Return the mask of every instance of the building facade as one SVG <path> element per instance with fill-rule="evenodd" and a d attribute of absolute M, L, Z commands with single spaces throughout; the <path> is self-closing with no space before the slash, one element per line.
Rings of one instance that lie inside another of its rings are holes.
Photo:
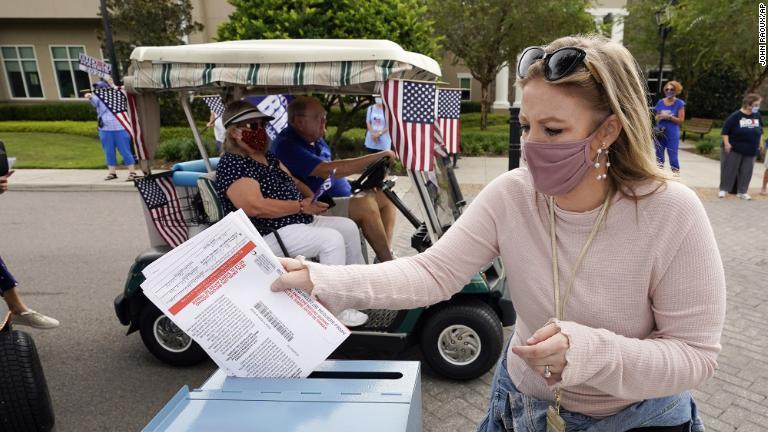
<path fill-rule="evenodd" d="M 0 11 L 0 103 L 69 102 L 82 102 L 84 93 L 98 79 L 78 69 L 79 53 L 106 60 L 107 55 L 101 49 L 97 35 L 103 24 L 99 15 L 99 0 L 2 0 Z M 188 43 L 202 43 L 214 41 L 218 25 L 227 20 L 234 7 L 225 0 L 191 0 L 193 20 L 203 23 L 205 29 L 189 36 Z M 448 54 L 442 60 L 443 80 L 451 87 L 462 89 L 462 99 L 472 101 L 480 101 L 480 84 L 461 61 Z M 623 27 L 620 17 L 626 16 L 626 0 L 599 0 L 589 11 L 599 23 L 610 17 L 612 22 L 611 37 L 621 43 L 623 36 Z M 514 73 L 506 66 L 499 73 L 491 91 L 495 96 L 494 109 L 506 110 L 514 96 Z"/>

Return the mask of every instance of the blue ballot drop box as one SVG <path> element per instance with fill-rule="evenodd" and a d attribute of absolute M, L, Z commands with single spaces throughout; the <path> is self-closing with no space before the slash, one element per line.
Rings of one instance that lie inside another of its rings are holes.
<path fill-rule="evenodd" d="M 198 389 L 190 391 L 186 385 L 176 394 L 144 429 L 144 431 L 183 431 L 188 432 L 211 431 L 279 431 L 283 432 L 302 431 L 320 432 L 325 431 L 344 432 L 348 431 L 385 432 L 417 432 L 422 430 L 420 369 L 419 362 L 405 361 L 326 361 L 307 379 L 273 379 L 228 377 L 223 370 L 218 370 Z"/>

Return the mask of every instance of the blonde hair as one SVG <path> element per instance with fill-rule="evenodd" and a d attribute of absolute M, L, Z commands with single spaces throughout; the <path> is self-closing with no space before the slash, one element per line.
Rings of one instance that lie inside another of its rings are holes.
<path fill-rule="evenodd" d="M 638 64 L 626 48 L 597 35 L 576 35 L 557 39 L 543 48 L 547 54 L 564 47 L 578 47 L 586 52 L 585 64 L 578 68 L 571 74 L 557 81 L 545 81 L 551 85 L 562 86 L 585 100 L 594 111 L 595 128 L 600 120 L 613 113 L 617 116 L 622 128 L 620 134 L 610 148 L 610 168 L 607 173 L 611 190 L 631 199 L 636 200 L 649 196 L 665 184 L 666 177 L 656 163 L 650 111 L 647 106 L 647 88 Z M 534 79 L 544 79 L 544 62 L 535 62 L 528 70 L 525 78 L 518 78 L 516 84 L 521 88 Z M 637 195 L 635 189 L 641 182 L 656 181 L 660 184 L 647 194 Z"/>
<path fill-rule="evenodd" d="M 683 89 L 683 86 L 678 81 L 672 80 L 670 81 L 668 81 L 666 85 L 670 85 L 673 87 L 676 94 L 677 95 L 681 93 Z"/>

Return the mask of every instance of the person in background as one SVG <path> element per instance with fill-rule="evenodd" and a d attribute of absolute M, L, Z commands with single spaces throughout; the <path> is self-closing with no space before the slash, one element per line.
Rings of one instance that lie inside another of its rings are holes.
<path fill-rule="evenodd" d="M 12 323 L 16 325 L 23 325 L 41 329 L 50 329 L 58 327 L 60 325 L 59 321 L 29 308 L 23 301 L 17 290 L 18 283 L 8 269 L 1 256 L 0 258 L 0 296 L 2 296 L 12 314 Z M 0 195 L 8 190 L 8 179 L 14 172 L 10 171 L 6 176 L 0 176 Z"/>
<path fill-rule="evenodd" d="M 528 47 L 519 58 L 517 83 L 522 92 L 520 119 L 527 167 L 505 172 L 486 186 L 445 234 L 431 248 L 415 256 L 367 266 L 327 266 L 295 259 L 281 259 L 286 272 L 273 283 L 272 289 L 303 288 L 332 311 L 347 308 L 409 309 L 435 304 L 456 295 L 475 273 L 499 256 L 507 273 L 507 288 L 518 314 L 512 337 L 493 377 L 488 414 L 478 428 L 484 432 L 592 431 L 597 432 L 636 431 L 701 432 L 703 428 L 691 390 L 715 375 L 725 314 L 725 280 L 722 262 L 707 214 L 696 193 L 677 181 L 668 181 L 656 164 L 644 77 L 635 59 L 623 45 L 597 37 L 563 37 L 544 47 Z"/>
<path fill-rule="evenodd" d="M 363 263 L 359 232 L 354 222 L 347 218 L 321 215 L 329 208 L 327 204 L 313 201 L 313 191 L 298 181 L 268 148 L 269 141 L 265 126 L 271 118 L 246 101 L 237 101 L 229 104 L 222 115 L 225 131 L 224 153 L 219 162 L 216 175 L 216 189 L 226 213 L 240 209 L 244 211 L 275 254 L 281 256 L 283 252 L 273 232 L 277 232 L 289 254 L 318 257 L 321 263 L 338 265 Z M 368 315 L 349 308 L 336 315 L 348 327 L 360 326 L 367 321 Z"/>
<path fill-rule="evenodd" d="M 391 146 L 391 139 L 386 121 L 385 109 L 381 97 L 377 96 L 373 99 L 376 102 L 367 109 L 366 119 L 367 133 L 366 131 L 365 144 L 366 150 L 370 153 L 376 153 L 381 151 L 390 150 Z"/>
<path fill-rule="evenodd" d="M 225 138 L 226 131 L 223 124 L 222 116 L 218 116 L 211 110 L 209 121 L 206 126 L 213 129 L 216 146 L 218 155 L 221 156 L 223 153 L 223 145 Z"/>
<path fill-rule="evenodd" d="M 680 128 L 685 118 L 685 102 L 677 97 L 682 91 L 683 87 L 678 81 L 669 81 L 664 87 L 664 91 L 665 97 L 659 100 L 654 108 L 657 127 L 656 146 L 656 154 L 657 162 L 661 168 L 663 168 L 665 159 L 665 149 L 669 157 L 669 161 L 673 176 L 679 177 L 680 173 L 680 167 L 678 157 L 680 134 Z"/>
<path fill-rule="evenodd" d="M 351 186 L 346 176 L 362 172 L 369 164 L 388 156 L 392 162 L 395 158 L 394 151 L 386 150 L 351 159 L 332 160 L 331 148 L 323 138 L 325 131 L 327 113 L 317 99 L 306 96 L 300 96 L 293 100 L 288 107 L 288 125 L 277 137 L 272 144 L 272 150 L 275 154 L 297 178 L 311 189 L 316 190 L 334 169 L 336 170 L 335 179 L 328 192 L 336 204 L 329 212 L 335 216 L 349 217 L 360 226 L 366 239 L 376 254 L 376 260 L 383 262 L 393 259 L 393 254 L 391 249 L 396 213 L 395 207 L 382 191 L 367 191 L 351 197 Z"/>
<path fill-rule="evenodd" d="M 736 183 L 737 196 L 744 200 L 751 200 L 748 190 L 754 168 L 755 162 L 762 140 L 762 120 L 759 112 L 761 101 L 761 96 L 754 93 L 744 95 L 741 108 L 730 115 L 724 122 L 721 133 L 723 145 L 723 154 L 725 161 L 721 164 L 722 174 L 718 197 L 723 199 Z"/>
<path fill-rule="evenodd" d="M 98 97 L 91 93 L 86 93 L 85 96 L 96 109 L 98 120 L 98 131 L 100 139 L 106 159 L 108 170 L 108 175 L 103 179 L 107 181 L 117 179 L 116 167 L 117 165 L 116 150 L 119 151 L 123 159 L 123 163 L 127 166 L 129 173 L 126 181 L 132 181 L 136 179 L 135 164 L 136 162 L 132 153 L 131 142 L 131 137 L 114 115 Z M 103 80 L 95 84 L 94 88 L 104 88 L 109 87 L 109 83 Z"/>
<path fill-rule="evenodd" d="M 766 140 L 763 147 L 764 153 L 764 164 L 765 168 L 760 195 L 764 196 L 768 195 L 768 140 Z"/>

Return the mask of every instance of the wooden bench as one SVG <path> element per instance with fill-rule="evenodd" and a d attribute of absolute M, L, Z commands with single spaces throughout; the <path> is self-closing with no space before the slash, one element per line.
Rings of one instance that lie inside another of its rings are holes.
<path fill-rule="evenodd" d="M 711 131 L 713 124 L 714 120 L 710 119 L 700 118 L 692 118 L 684 122 L 682 130 L 683 130 L 683 134 L 682 138 L 684 142 L 686 138 L 686 132 L 699 133 L 701 139 L 703 136 Z"/>

